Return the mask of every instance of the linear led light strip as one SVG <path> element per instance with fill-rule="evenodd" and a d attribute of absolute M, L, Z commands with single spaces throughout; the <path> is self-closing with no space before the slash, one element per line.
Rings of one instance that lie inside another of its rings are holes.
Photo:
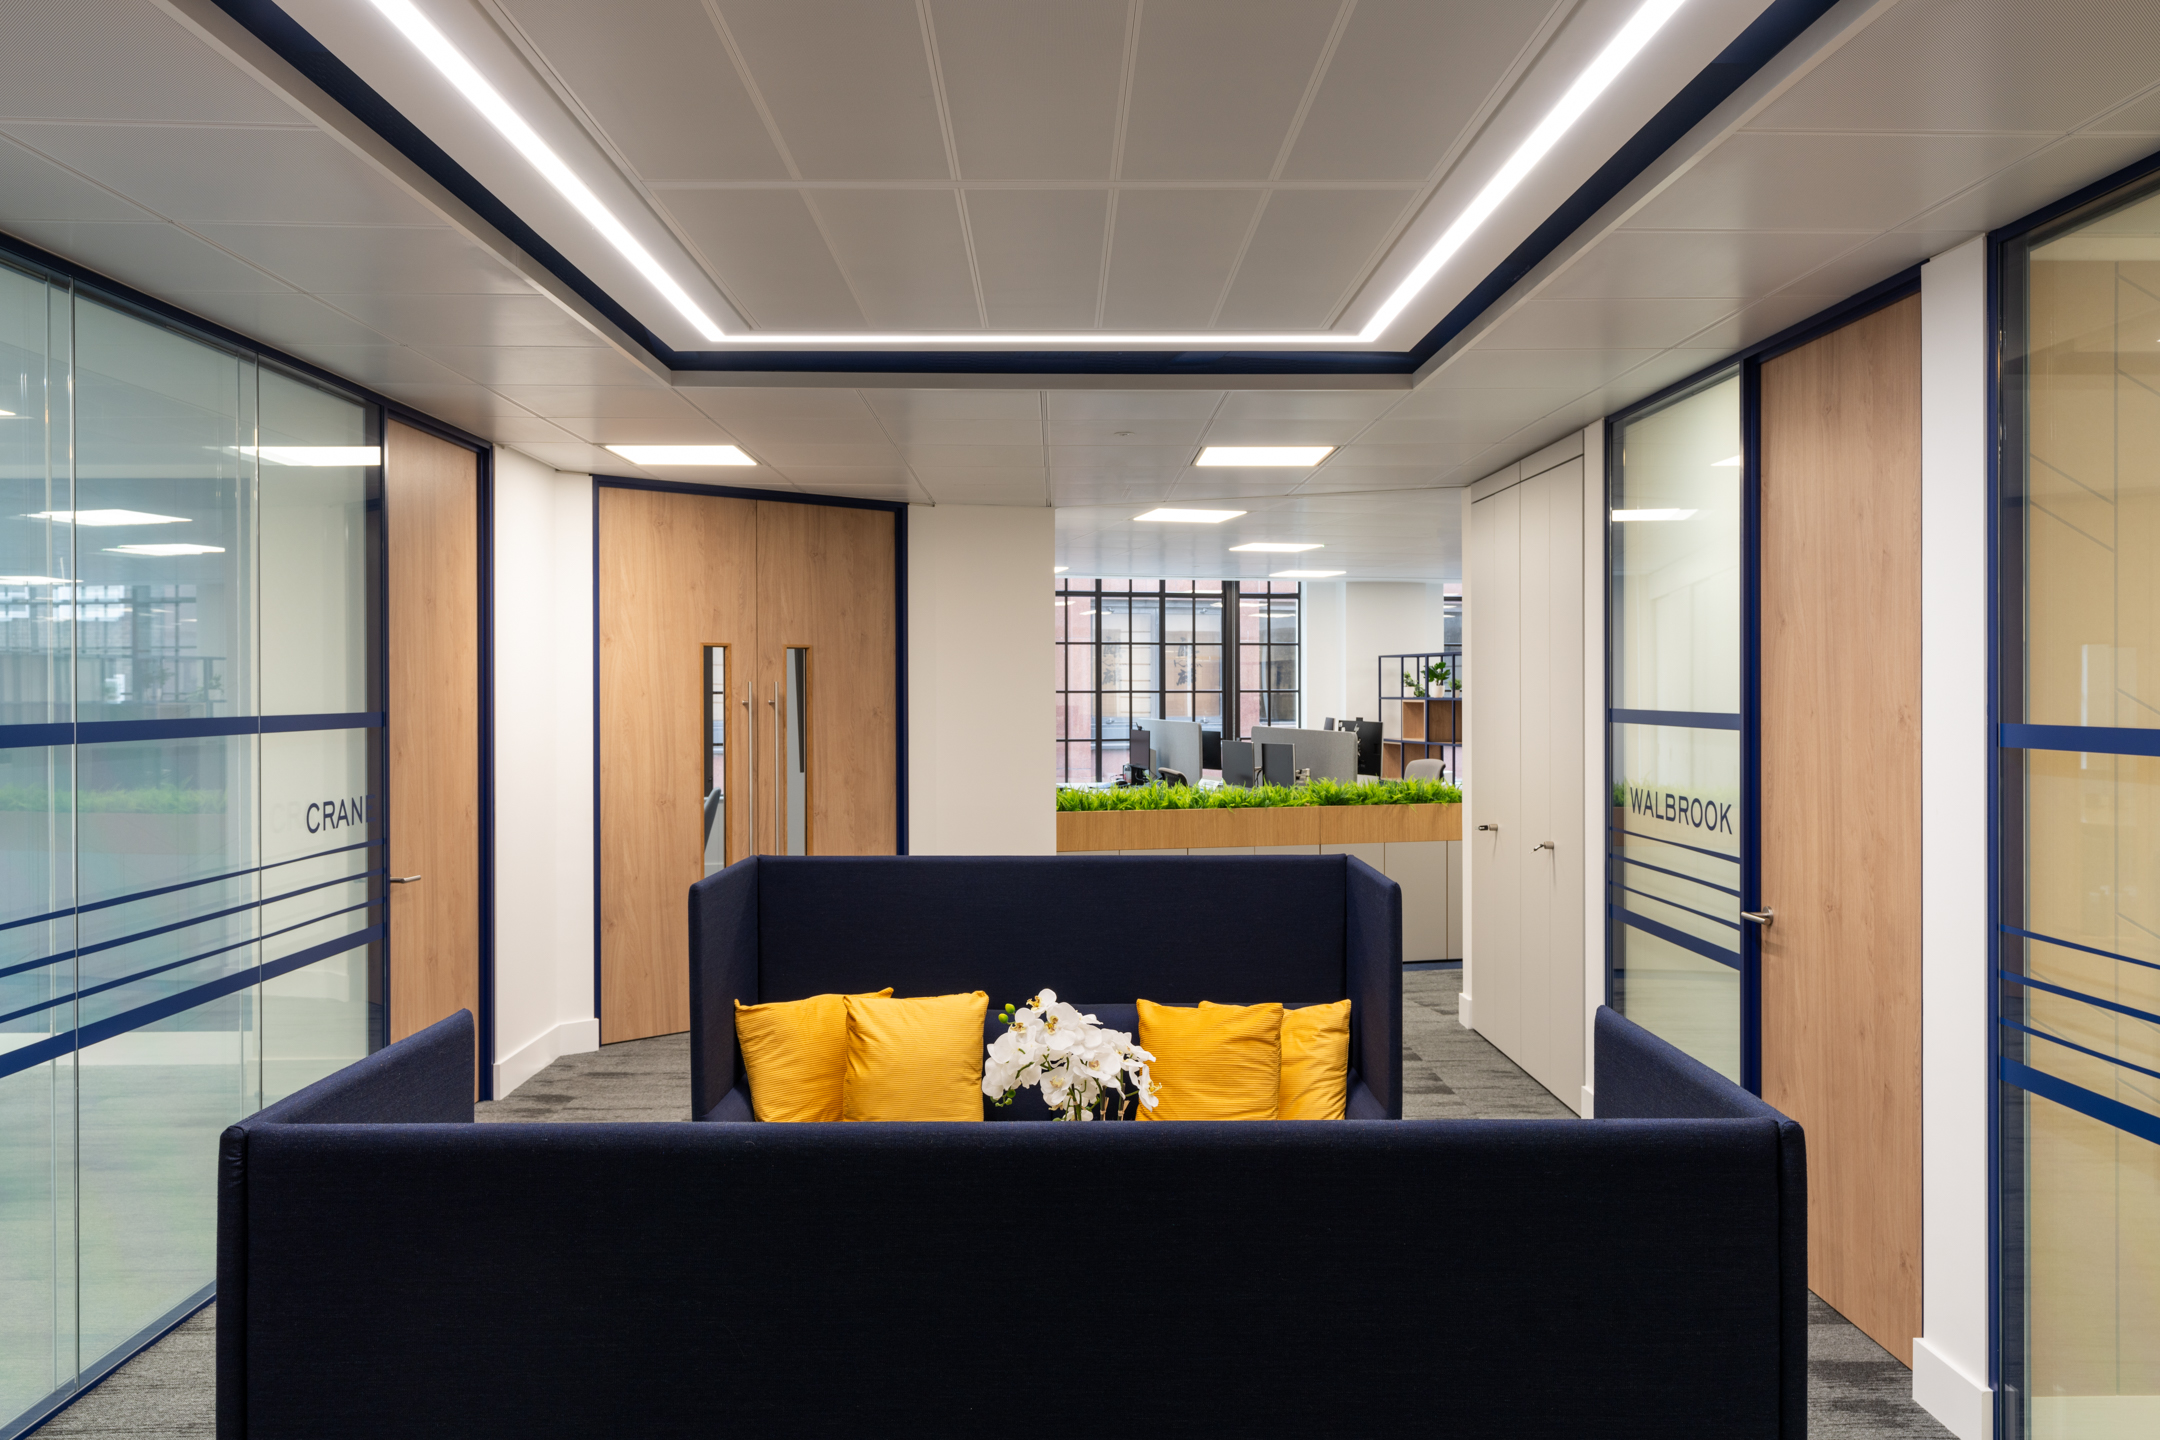
<path fill-rule="evenodd" d="M 407 0 L 371 0 L 488 119 L 685 316 L 706 340 L 766 344 L 907 344 L 1168 345 L 1237 346 L 1372 343 L 1424 289 L 1651 40 L 1686 0 L 1646 0 L 1509 159 L 1424 255 L 1354 337 L 1337 332 L 1276 334 L 1243 332 L 1021 333 L 992 331 L 932 333 L 724 333 L 448 40 Z"/>

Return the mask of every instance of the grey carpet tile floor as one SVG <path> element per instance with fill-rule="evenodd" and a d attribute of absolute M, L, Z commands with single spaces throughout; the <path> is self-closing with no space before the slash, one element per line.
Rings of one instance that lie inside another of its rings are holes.
<path fill-rule="evenodd" d="M 1412 1118 L 1571 1118 L 1572 1111 L 1477 1034 L 1459 1025 L 1460 969 L 1404 972 L 1404 1051 L 1405 1115 Z M 597 1122 L 687 1120 L 689 1111 L 687 1034 L 607 1045 L 597 1052 L 561 1057 L 503 1100 L 477 1106 L 480 1121 Z M 214 1433 L 214 1304 L 139 1355 L 37 1433 L 40 1437 L 125 1436 L 135 1440 L 182 1440 Z M 1810 1433 L 1814 1440 L 1885 1440 L 1889 1437 L 1946 1437 L 1950 1433 L 1912 1403 L 1910 1371 L 1826 1304 L 1810 1296 Z"/>

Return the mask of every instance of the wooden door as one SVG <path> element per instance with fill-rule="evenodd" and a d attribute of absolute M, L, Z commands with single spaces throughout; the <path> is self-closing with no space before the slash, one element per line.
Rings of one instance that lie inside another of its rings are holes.
<path fill-rule="evenodd" d="M 1522 1031 L 1518 1064 L 1572 1109 L 1580 1109 L 1583 1082 L 1584 847 L 1582 817 L 1585 778 L 1583 732 L 1583 462 L 1577 458 L 1525 480 L 1522 485 L 1521 647 L 1522 821 L 1515 840 L 1523 868 Z"/>
<path fill-rule="evenodd" d="M 756 640 L 757 501 L 604 487 L 599 492 L 601 1040 L 605 1043 L 684 1031 L 689 1026 L 687 890 L 704 874 L 705 646 L 726 645 L 729 734 L 722 792 L 736 802 L 725 806 L 729 857 L 750 854 L 751 770 L 741 720 L 751 688 Z"/>
<path fill-rule="evenodd" d="M 776 688 L 785 690 L 787 650 L 807 647 L 809 702 L 805 714 L 789 717 L 791 734 L 806 734 L 809 754 L 807 854 L 888 855 L 898 852 L 895 518 L 890 511 L 762 501 L 757 502 L 758 565 L 757 714 L 756 844 L 761 853 L 786 853 L 784 789 L 774 782 L 774 758 L 782 754 L 774 724 L 786 707 L 773 705 Z"/>
<path fill-rule="evenodd" d="M 1908 1366 L 1921 1324 L 1920 300 L 1914 296 L 1762 365 L 1761 586 L 1761 899 L 1776 915 L 1762 936 L 1762 1070 L 1764 1098 L 1803 1125 L 1808 1143 L 1810 1287 Z"/>
<path fill-rule="evenodd" d="M 1522 486 L 1516 485 L 1470 505 L 1465 582 L 1465 653 L 1477 656 L 1478 673 L 1465 687 L 1470 726 L 1465 746 L 1467 819 L 1471 885 L 1468 950 L 1472 1026 L 1504 1051 L 1520 1050 L 1523 852 L 1521 802 L 1522 722 L 1520 678 L 1522 633 L 1520 570 Z"/>
<path fill-rule="evenodd" d="M 388 686 L 388 867 L 392 877 L 418 876 L 415 882 L 390 885 L 389 1033 L 396 1041 L 463 1008 L 480 1015 L 479 851 L 479 479 L 476 453 L 394 421 L 386 425 L 384 464 Z"/>

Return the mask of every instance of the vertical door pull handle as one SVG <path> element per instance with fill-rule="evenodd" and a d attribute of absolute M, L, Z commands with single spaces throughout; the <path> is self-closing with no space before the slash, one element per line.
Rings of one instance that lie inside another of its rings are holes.
<path fill-rule="evenodd" d="M 755 832 L 756 793 L 756 733 L 753 698 L 755 687 L 747 687 L 741 703 L 746 712 L 745 722 L 748 744 L 746 767 L 748 782 L 748 805 L 745 811 L 749 818 L 750 831 L 748 849 L 753 856 L 758 854 Z"/>
<path fill-rule="evenodd" d="M 1767 928 L 1774 923 L 1774 908 L 1766 906 L 1759 912 L 1741 912 L 1741 918 L 1746 921 Z"/>
<path fill-rule="evenodd" d="M 783 807 L 784 785 L 782 772 L 783 754 L 785 747 L 781 701 L 782 685 L 776 681 L 769 707 L 773 713 L 773 824 L 772 835 L 776 855 L 785 855 L 789 853 L 783 829 L 784 817 Z"/>

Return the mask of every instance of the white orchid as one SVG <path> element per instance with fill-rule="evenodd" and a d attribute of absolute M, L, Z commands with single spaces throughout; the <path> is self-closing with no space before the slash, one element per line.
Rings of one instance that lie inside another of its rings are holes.
<path fill-rule="evenodd" d="M 1061 1120 L 1091 1121 L 1130 1112 L 1135 1104 L 1154 1109 L 1158 1092 L 1147 1065 L 1156 1057 L 1136 1045 L 1128 1033 L 1103 1028 L 1095 1015 L 1082 1013 L 1046 988 L 1023 1006 L 1006 1006 L 1007 1030 L 987 1047 L 982 1089 L 996 1104 L 1007 1104 L 1020 1089 L 1038 1086 L 1047 1104 Z"/>

